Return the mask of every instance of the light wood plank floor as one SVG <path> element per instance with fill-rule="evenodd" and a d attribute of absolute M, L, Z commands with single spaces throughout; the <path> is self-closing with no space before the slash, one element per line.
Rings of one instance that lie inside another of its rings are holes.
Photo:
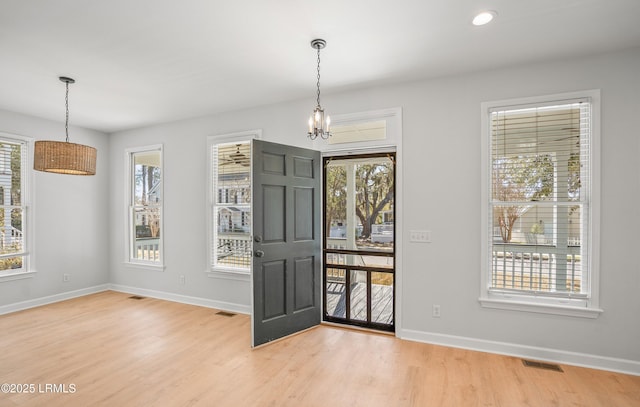
<path fill-rule="evenodd" d="M 35 384 L 36 392 L 29 394 L 0 394 L 0 406 L 342 406 L 608 406 L 640 406 L 640 377 L 566 366 L 563 373 L 524 367 L 520 359 L 399 340 L 394 337 L 323 326 L 255 350 L 249 347 L 250 319 L 244 315 L 227 317 L 216 314 L 216 310 L 153 299 L 134 300 L 124 293 L 105 292 L 16 313 L 0 316 L 0 383 Z M 46 384 L 74 384 L 75 392 L 66 394 L 46 392 Z"/>

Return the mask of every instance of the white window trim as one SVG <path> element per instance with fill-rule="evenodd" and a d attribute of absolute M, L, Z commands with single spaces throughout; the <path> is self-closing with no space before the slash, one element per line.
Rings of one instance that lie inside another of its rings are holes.
<path fill-rule="evenodd" d="M 0 283 L 25 279 L 31 278 L 35 276 L 36 275 L 36 271 L 30 270 L 32 271 L 22 271 L 16 272 L 4 273 L 0 275 Z"/>
<path fill-rule="evenodd" d="M 164 260 L 164 237 L 165 233 L 164 224 L 164 202 L 165 198 L 164 191 L 164 180 L 165 176 L 164 167 L 164 156 L 162 143 L 153 145 L 143 146 L 125 149 L 125 207 L 124 211 L 125 215 L 125 224 L 124 255 L 125 257 L 124 264 L 133 268 L 157 271 L 164 271 L 165 267 Z M 133 187 L 131 174 L 132 168 L 132 154 L 142 152 L 147 152 L 150 151 L 159 151 L 162 171 L 162 179 L 161 192 L 162 200 L 160 208 L 160 237 L 159 242 L 160 262 L 158 263 L 135 259 L 131 257 L 132 233 L 133 220 L 131 218 L 131 204 Z"/>
<path fill-rule="evenodd" d="M 601 104 L 600 89 L 575 92 L 481 103 L 481 172 L 481 290 L 479 301 L 483 308 L 489 308 L 588 318 L 597 318 L 603 311 L 599 306 L 599 261 L 600 241 L 599 237 L 600 225 L 600 124 Z M 490 109 L 503 106 L 533 105 L 577 99 L 586 97 L 590 99 L 592 111 L 592 128 L 590 144 L 590 162 L 592 174 L 589 180 L 590 201 L 588 241 L 590 250 L 589 261 L 589 284 L 590 292 L 587 298 L 556 298 L 552 296 L 540 296 L 516 293 L 489 291 L 490 281 L 491 260 L 489 254 L 489 227 L 488 223 L 490 168 L 490 122 L 489 115 Z"/>
<path fill-rule="evenodd" d="M 207 191 L 206 198 L 207 249 L 207 270 L 205 271 L 209 277 L 215 278 L 248 281 L 250 280 L 252 266 L 247 270 L 243 270 L 226 267 L 214 266 L 212 263 L 211 253 L 216 237 L 212 227 L 213 221 L 213 208 L 214 198 L 212 186 L 214 182 L 213 174 L 214 172 L 212 156 L 212 150 L 214 145 L 244 142 L 255 139 L 262 140 L 262 130 L 258 129 L 225 134 L 215 135 L 207 137 L 207 147 L 206 151 L 207 157 L 207 166 L 208 172 L 206 190 Z M 251 230 L 250 236 L 253 237 L 253 230 Z"/>
<path fill-rule="evenodd" d="M 0 282 L 7 282 L 35 277 L 36 271 L 32 267 L 31 255 L 33 250 L 33 207 L 31 206 L 32 188 L 33 183 L 32 180 L 33 156 L 34 140 L 31 138 L 8 133 L 0 132 L 0 138 L 10 141 L 14 141 L 24 143 L 26 159 L 24 168 L 20 168 L 22 172 L 21 177 L 23 188 L 21 197 L 24 209 L 23 220 L 24 224 L 23 229 L 27 237 L 23 240 L 23 266 L 19 271 L 11 270 L 0 271 Z"/>

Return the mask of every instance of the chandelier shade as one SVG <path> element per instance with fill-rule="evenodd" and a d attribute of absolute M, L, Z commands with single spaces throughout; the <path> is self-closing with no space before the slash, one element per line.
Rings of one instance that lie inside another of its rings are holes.
<path fill-rule="evenodd" d="M 95 175 L 96 171 L 96 165 L 97 151 L 93 147 L 69 142 L 41 140 L 35 142 L 34 157 L 34 169 L 40 171 L 63 174 L 76 175 Z"/>
<path fill-rule="evenodd" d="M 69 122 L 69 106 L 68 99 L 70 83 L 75 83 L 74 79 L 66 77 L 59 77 L 59 80 L 66 84 L 66 94 L 65 98 L 66 118 L 65 122 L 66 140 L 62 141 L 44 140 L 36 141 L 34 147 L 34 169 L 39 171 L 62 174 L 77 175 L 95 175 L 96 171 L 97 150 L 93 147 L 69 142 L 68 126 Z"/>

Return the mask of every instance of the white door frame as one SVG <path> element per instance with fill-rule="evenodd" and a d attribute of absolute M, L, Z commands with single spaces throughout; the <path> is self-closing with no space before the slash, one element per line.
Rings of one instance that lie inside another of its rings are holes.
<path fill-rule="evenodd" d="M 396 152 L 396 179 L 395 202 L 396 207 L 395 232 L 395 282 L 396 286 L 395 295 L 395 334 L 398 338 L 403 329 L 402 323 L 403 285 L 402 273 L 403 267 L 403 211 L 403 198 L 402 113 L 402 108 L 393 108 L 332 116 L 332 127 L 343 125 L 385 120 L 386 124 L 386 133 L 384 139 L 358 142 L 352 143 L 330 144 L 325 140 L 314 140 L 311 148 L 322 152 L 322 157 L 338 155 L 354 155 L 371 153 L 390 152 Z M 323 207 L 321 215 L 325 212 Z M 323 179 L 320 185 L 324 185 Z M 321 219 L 321 225 L 325 220 Z"/>

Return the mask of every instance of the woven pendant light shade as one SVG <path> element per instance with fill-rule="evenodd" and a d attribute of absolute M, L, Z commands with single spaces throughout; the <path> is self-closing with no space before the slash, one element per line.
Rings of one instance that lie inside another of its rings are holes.
<path fill-rule="evenodd" d="M 34 169 L 40 171 L 63 174 L 78 175 L 95 175 L 96 171 L 96 161 L 97 153 L 95 148 L 89 146 L 67 142 L 49 141 L 35 141 L 34 162 Z"/>
<path fill-rule="evenodd" d="M 35 142 L 34 157 L 34 169 L 40 171 L 62 174 L 79 175 L 95 175 L 96 171 L 96 162 L 97 152 L 95 148 L 88 146 L 69 142 L 69 84 L 75 83 L 74 79 L 67 77 L 59 77 L 59 80 L 64 83 L 66 88 L 65 101 L 66 116 L 65 125 L 66 141 L 62 142 L 46 140 Z"/>

